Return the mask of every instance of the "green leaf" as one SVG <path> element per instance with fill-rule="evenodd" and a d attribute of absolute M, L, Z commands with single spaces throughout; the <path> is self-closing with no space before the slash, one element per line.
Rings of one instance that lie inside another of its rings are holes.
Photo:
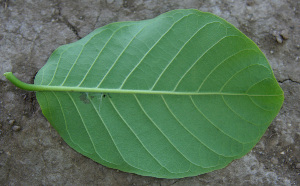
<path fill-rule="evenodd" d="M 51 56 L 46 64 L 36 75 L 34 86 L 18 82 L 11 73 L 4 74 L 17 85 L 29 90 L 37 91 L 37 98 L 44 114 L 51 124 L 72 148 L 97 162 L 109 167 L 142 175 L 166 178 L 177 178 L 198 175 L 225 167 L 233 160 L 241 157 L 250 151 L 260 139 L 281 108 L 284 98 L 283 93 L 274 76 L 271 67 L 263 54 L 253 42 L 228 22 L 212 14 L 193 10 L 174 10 L 150 20 L 134 22 L 122 22 L 110 24 L 96 30 L 84 38 L 74 43 L 59 47 Z"/>

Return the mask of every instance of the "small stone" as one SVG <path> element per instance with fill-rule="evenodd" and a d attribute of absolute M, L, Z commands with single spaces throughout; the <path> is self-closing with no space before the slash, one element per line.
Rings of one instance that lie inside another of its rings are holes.
<path fill-rule="evenodd" d="M 278 161 L 279 162 L 277 158 L 273 157 L 272 156 L 271 161 L 272 163 L 276 165 L 277 163 L 278 165 Z"/>
<path fill-rule="evenodd" d="M 280 154 L 284 155 L 285 153 L 283 150 Z"/>
<path fill-rule="evenodd" d="M 279 43 L 283 43 L 283 41 L 282 37 L 278 35 L 277 37 L 276 35 L 276 41 Z"/>
<path fill-rule="evenodd" d="M 272 33 L 272 34 L 275 38 L 278 43 L 283 43 L 283 39 L 279 32 L 278 33 L 275 29 Z"/>
<path fill-rule="evenodd" d="M 13 125 L 15 122 L 15 120 L 9 120 L 8 124 L 9 122 L 9 125 Z"/>
<path fill-rule="evenodd" d="M 12 130 L 17 132 L 18 131 L 22 130 L 21 129 L 21 127 L 17 125 L 16 125 L 12 127 Z"/>
<path fill-rule="evenodd" d="M 300 169 L 300 163 L 297 163 L 296 166 L 297 169 Z"/>
<path fill-rule="evenodd" d="M 287 40 L 289 38 L 289 34 L 287 29 L 285 29 L 281 31 L 280 36 L 282 36 L 283 39 Z"/>
<path fill-rule="evenodd" d="M 275 52 L 272 50 L 271 49 L 270 54 L 273 54 Z"/>

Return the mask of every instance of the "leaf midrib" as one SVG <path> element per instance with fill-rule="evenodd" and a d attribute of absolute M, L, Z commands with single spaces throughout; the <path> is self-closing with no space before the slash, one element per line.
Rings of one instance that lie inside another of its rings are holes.
<path fill-rule="evenodd" d="M 283 96 L 283 92 L 282 94 L 267 94 L 269 95 L 261 94 L 254 94 L 242 93 L 220 92 L 190 92 L 168 91 L 162 91 L 144 90 L 122 89 L 113 89 L 86 87 L 82 87 L 74 86 L 76 87 L 66 86 L 52 86 L 44 85 L 28 84 L 21 81 L 17 78 L 10 72 L 7 72 L 3 75 L 16 86 L 22 89 L 30 91 L 41 91 L 45 92 L 49 91 L 70 92 L 81 92 L 102 93 L 107 93 L 128 94 L 132 94 L 165 95 L 179 95 L 184 96 L 184 95 L 188 96 L 207 95 L 213 95 L 234 96 Z"/>
<path fill-rule="evenodd" d="M 121 89 L 114 89 L 96 88 L 80 87 L 60 86 L 51 86 L 37 85 L 33 85 L 35 86 L 35 90 L 33 91 L 52 91 L 73 92 L 79 92 L 100 93 L 107 93 L 128 94 L 142 94 L 163 95 L 180 95 L 184 96 L 209 95 L 215 95 L 236 96 L 282 96 L 282 94 L 268 95 L 262 95 L 264 94 L 258 95 L 245 93 L 241 93 L 221 92 L 187 92 L 167 91 L 163 91 L 143 90 Z"/>

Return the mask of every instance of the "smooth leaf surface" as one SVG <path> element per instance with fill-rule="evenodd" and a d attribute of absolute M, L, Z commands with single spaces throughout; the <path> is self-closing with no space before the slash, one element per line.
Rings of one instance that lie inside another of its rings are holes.
<path fill-rule="evenodd" d="M 47 91 L 37 91 L 37 98 L 45 116 L 66 142 L 78 152 L 106 166 L 142 175 L 166 178 L 177 178 L 197 175 L 225 167 L 233 160 L 242 157 L 254 147 L 279 111 L 283 102 L 283 94 L 264 55 L 254 43 L 229 23 L 214 15 L 193 10 L 176 10 L 161 15 L 153 19 L 135 22 L 122 22 L 110 24 L 96 30 L 84 38 L 74 43 L 59 47 L 51 56 L 45 66 L 40 70 L 35 79 L 35 84 L 50 87 Z"/>

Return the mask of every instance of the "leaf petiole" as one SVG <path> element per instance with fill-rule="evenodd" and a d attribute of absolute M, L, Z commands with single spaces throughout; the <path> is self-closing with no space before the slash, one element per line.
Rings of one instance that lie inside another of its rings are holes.
<path fill-rule="evenodd" d="M 3 74 L 9 81 L 19 88 L 30 91 L 39 91 L 39 89 L 40 89 L 38 85 L 28 84 L 21 81 L 16 77 L 11 73 L 13 72 L 7 72 Z"/>

